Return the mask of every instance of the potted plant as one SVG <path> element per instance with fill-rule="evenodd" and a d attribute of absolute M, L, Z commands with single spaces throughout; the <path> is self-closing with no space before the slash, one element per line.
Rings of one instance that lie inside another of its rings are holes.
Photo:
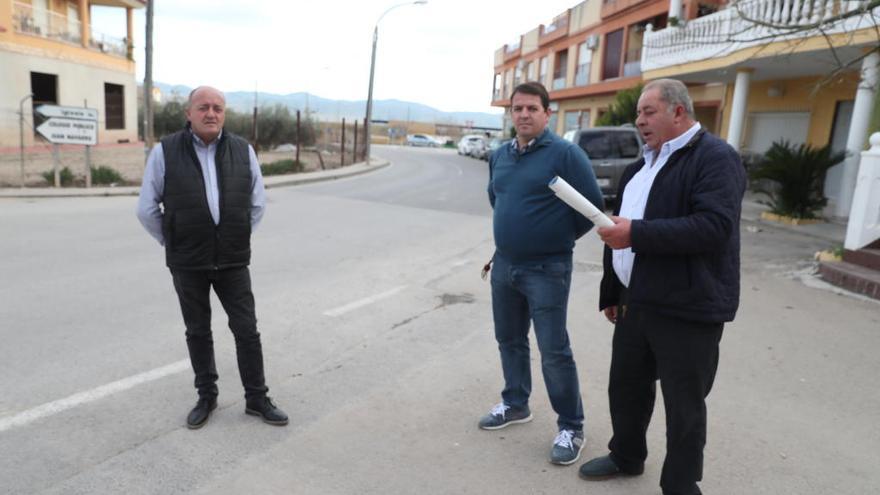
<path fill-rule="evenodd" d="M 843 161 L 846 156 L 845 152 L 832 152 L 830 144 L 820 148 L 815 148 L 806 144 L 792 145 L 787 141 L 776 141 L 771 147 L 757 165 L 749 173 L 754 191 L 766 195 L 769 200 L 763 203 L 770 206 L 771 220 L 774 215 L 794 219 L 793 224 L 801 223 L 805 220 L 818 218 L 817 212 L 827 204 L 827 198 L 823 195 L 824 181 L 827 170 Z"/>

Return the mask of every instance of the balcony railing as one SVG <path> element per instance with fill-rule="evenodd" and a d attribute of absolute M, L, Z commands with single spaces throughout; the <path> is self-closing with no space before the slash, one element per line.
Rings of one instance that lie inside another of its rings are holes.
<path fill-rule="evenodd" d="M 13 6 L 13 25 L 16 32 L 56 40 L 78 44 L 81 43 L 81 25 L 78 19 L 71 19 L 67 17 L 45 9 L 35 8 L 30 5 L 16 2 Z"/>
<path fill-rule="evenodd" d="M 565 13 L 558 16 L 549 24 L 546 25 L 542 25 L 539 37 L 539 44 L 543 45 L 550 42 L 564 37 L 568 34 L 569 18 L 569 13 L 567 10 Z"/>
<path fill-rule="evenodd" d="M 91 47 L 102 52 L 122 57 L 131 58 L 126 40 L 105 35 L 105 34 L 94 31 L 91 31 L 90 46 Z"/>
<path fill-rule="evenodd" d="M 564 74 L 555 78 L 554 79 L 552 85 L 552 90 L 558 90 L 563 89 L 567 86 L 565 86 L 566 78 Z"/>
<path fill-rule="evenodd" d="M 35 8 L 28 4 L 16 2 L 13 6 L 13 24 L 15 32 L 78 45 L 82 45 L 81 25 L 80 21 L 45 9 Z M 126 40 L 108 36 L 93 30 L 90 34 L 89 46 L 95 50 L 121 57 L 131 58 L 131 54 Z"/>
<path fill-rule="evenodd" d="M 641 70 L 646 71 L 723 56 L 748 47 L 763 45 L 773 42 L 854 31 L 875 26 L 875 22 L 880 20 L 880 9 L 844 18 L 840 17 L 861 9 L 870 1 L 824 0 L 738 0 L 719 12 L 688 21 L 684 27 L 671 27 L 655 32 L 649 24 L 645 34 L 641 62 Z M 821 23 L 821 30 L 816 26 Z"/>
<path fill-rule="evenodd" d="M 625 56 L 623 73 L 624 77 L 636 76 L 641 74 L 641 56 L 642 48 L 635 48 L 627 51 Z"/>

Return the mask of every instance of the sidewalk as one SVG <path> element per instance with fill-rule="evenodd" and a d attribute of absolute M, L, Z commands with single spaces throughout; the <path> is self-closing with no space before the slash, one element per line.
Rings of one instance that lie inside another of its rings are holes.
<path fill-rule="evenodd" d="M 752 223 L 760 225 L 760 228 L 769 228 L 794 232 L 808 236 L 829 241 L 834 243 L 843 244 L 846 234 L 847 227 L 845 223 L 840 223 L 833 221 L 825 221 L 820 223 L 805 225 L 790 225 L 761 219 L 761 213 L 770 210 L 769 206 L 759 203 L 761 196 L 751 192 L 747 191 L 743 201 L 741 218 L 744 223 Z"/>
<path fill-rule="evenodd" d="M 285 186 L 292 186 L 350 177 L 377 170 L 390 165 L 390 161 L 372 156 L 369 166 L 365 162 L 361 162 L 335 169 L 295 174 L 280 175 L 264 177 L 264 182 L 267 189 Z M 77 197 L 132 196 L 138 196 L 141 186 L 131 186 L 111 187 L 101 186 L 88 189 L 79 187 L 56 188 L 52 187 L 26 188 L 0 188 L 0 198 L 44 198 Z"/>

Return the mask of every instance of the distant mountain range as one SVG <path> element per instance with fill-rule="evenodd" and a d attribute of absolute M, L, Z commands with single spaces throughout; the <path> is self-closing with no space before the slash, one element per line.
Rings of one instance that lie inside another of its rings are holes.
<path fill-rule="evenodd" d="M 445 124 L 471 125 L 481 127 L 500 128 L 502 121 L 501 115 L 479 112 L 444 112 L 423 104 L 392 99 L 390 100 L 374 100 L 373 109 L 373 120 L 395 120 Z M 287 106 L 291 110 L 309 111 L 313 118 L 321 120 L 340 121 L 343 117 L 347 120 L 362 120 L 365 115 L 366 101 L 336 100 L 327 99 L 304 92 L 292 93 L 283 95 L 271 93 L 258 92 L 257 101 L 260 107 L 279 104 Z M 226 92 L 227 105 L 234 110 L 248 112 L 252 111 L 254 104 L 254 93 L 244 91 Z M 154 82 L 154 86 L 162 90 L 164 100 L 176 97 L 186 98 L 192 88 L 185 86 Z"/>

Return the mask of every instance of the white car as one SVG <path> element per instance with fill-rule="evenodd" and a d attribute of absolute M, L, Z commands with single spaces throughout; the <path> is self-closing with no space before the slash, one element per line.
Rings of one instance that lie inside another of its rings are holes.
<path fill-rule="evenodd" d="M 406 144 L 409 146 L 428 147 L 436 147 L 437 143 L 432 137 L 424 134 L 407 134 Z"/>
<path fill-rule="evenodd" d="M 480 135 L 464 135 L 458 143 L 458 154 L 470 156 L 478 156 L 481 151 L 486 148 L 485 138 Z"/>

